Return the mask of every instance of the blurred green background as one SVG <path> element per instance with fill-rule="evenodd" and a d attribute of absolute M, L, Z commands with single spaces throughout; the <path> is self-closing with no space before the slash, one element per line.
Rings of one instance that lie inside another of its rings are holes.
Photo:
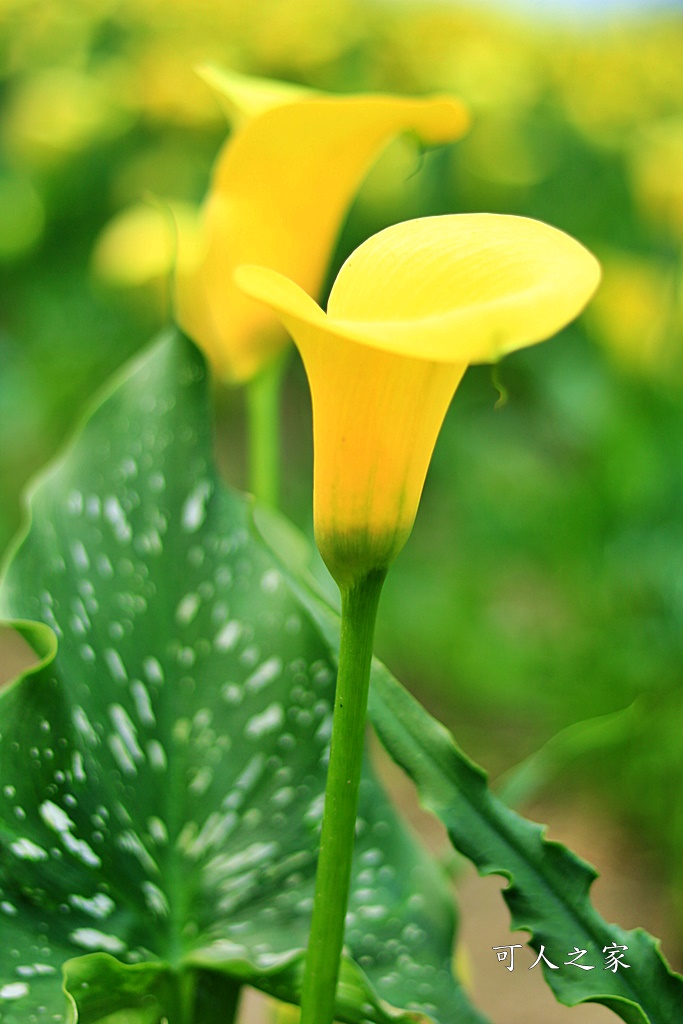
<path fill-rule="evenodd" d="M 207 187 L 212 161 L 227 131 L 219 104 L 192 68 L 207 60 L 332 91 L 456 92 L 472 107 L 474 128 L 460 144 L 422 154 L 409 139 L 392 144 L 370 174 L 342 234 L 330 274 L 362 239 L 391 222 L 425 214 L 482 210 L 535 216 L 570 232 L 595 252 L 604 264 L 604 284 L 586 316 L 552 342 L 509 357 L 498 370 L 470 369 L 456 397 L 437 447 L 414 536 L 388 579 L 377 646 L 394 671 L 453 727 L 462 744 L 495 773 L 505 771 L 569 727 L 526 772 L 529 791 L 588 793 L 632 830 L 666 883 L 683 940 L 683 685 L 683 11 L 569 26 L 474 6 L 332 0 L 0 0 L 0 551 L 5 549 L 21 519 L 20 491 L 69 434 L 93 391 L 168 319 L 167 240 L 158 201 L 189 217 Z M 284 397 L 284 510 L 310 531 L 310 423 L 305 375 L 293 356 Z M 219 448 L 229 480 L 245 483 L 242 395 L 217 390 Z"/>

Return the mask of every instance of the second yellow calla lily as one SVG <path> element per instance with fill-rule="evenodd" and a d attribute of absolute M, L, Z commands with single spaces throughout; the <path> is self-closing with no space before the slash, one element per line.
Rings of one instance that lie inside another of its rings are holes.
<path fill-rule="evenodd" d="M 202 210 L 202 245 L 193 267 L 179 274 L 177 299 L 179 320 L 186 331 L 204 348 L 222 378 L 241 383 L 254 376 L 282 347 L 287 339 L 273 313 L 236 289 L 232 271 L 241 263 L 256 263 L 282 272 L 311 294 L 318 292 L 343 217 L 373 159 L 394 135 L 412 130 L 428 145 L 457 139 L 467 128 L 469 118 L 461 102 L 451 97 L 402 98 L 378 95 L 331 96 L 294 86 L 213 70 L 205 75 L 224 100 L 235 129 L 218 159 L 211 188 Z"/>
<path fill-rule="evenodd" d="M 411 531 L 437 434 L 456 388 L 468 364 L 495 361 L 506 353 L 550 337 L 578 314 L 598 286 L 600 271 L 597 261 L 583 246 L 559 230 L 528 218 L 483 214 L 430 217 L 394 225 L 365 241 L 344 264 L 331 291 L 326 314 L 297 283 L 263 267 L 245 266 L 236 271 L 239 287 L 277 312 L 299 347 L 309 380 L 313 402 L 315 463 L 314 502 L 316 540 L 330 571 L 343 589 L 372 572 L 387 570 Z"/>

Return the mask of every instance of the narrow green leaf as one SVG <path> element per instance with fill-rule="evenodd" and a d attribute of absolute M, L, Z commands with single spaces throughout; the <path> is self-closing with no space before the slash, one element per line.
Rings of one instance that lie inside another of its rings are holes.
<path fill-rule="evenodd" d="M 589 890 L 598 873 L 559 843 L 546 840 L 543 827 L 528 821 L 506 807 L 488 788 L 486 774 L 459 750 L 452 737 L 386 674 L 376 683 L 371 718 L 389 753 L 414 779 L 425 805 L 445 823 L 454 846 L 474 863 L 482 875 L 499 874 L 510 880 L 503 894 L 511 913 L 511 928 L 529 931 L 531 947 L 557 953 L 559 971 L 552 970 L 543 963 L 544 975 L 559 1002 L 572 1006 L 586 1002 L 602 1003 L 629 1024 L 669 1024 L 683 1016 L 683 978 L 669 969 L 655 940 L 642 929 L 627 931 L 603 920 L 590 903 Z M 627 946 L 629 968 L 607 969 L 604 951 L 614 944 Z M 590 961 L 599 965 L 591 972 L 564 963 L 576 947 L 589 951 Z"/>
<path fill-rule="evenodd" d="M 627 931 L 605 922 L 590 904 L 589 889 L 596 876 L 595 870 L 558 843 L 546 840 L 543 827 L 527 820 L 508 808 L 488 787 L 486 774 L 459 749 L 451 734 L 423 708 L 376 659 L 373 671 L 369 710 L 373 726 L 391 757 L 414 780 L 424 806 L 442 820 L 456 849 L 473 862 L 482 875 L 499 874 L 510 881 L 503 894 L 511 914 L 511 928 L 530 932 L 530 944 L 538 953 L 543 945 L 557 971 L 543 964 L 544 975 L 559 1002 L 571 1007 L 586 1002 L 602 1003 L 629 1024 L 673 1024 L 683 1019 L 683 978 L 668 967 L 655 940 L 642 929 Z M 323 598 L 310 573 L 300 538 L 283 544 L 289 528 L 275 522 L 276 514 L 259 509 L 254 518 L 256 527 L 265 539 L 277 533 L 279 550 L 291 556 L 283 571 L 300 600 L 305 604 L 334 651 L 338 643 L 338 615 Z M 629 947 L 624 959 L 630 968 L 607 969 L 604 950 L 615 944 Z M 590 953 L 581 963 L 596 965 L 591 972 L 566 963 L 576 947 Z"/>
<path fill-rule="evenodd" d="M 620 743 L 627 742 L 635 724 L 642 712 L 642 701 L 636 701 L 627 707 L 606 715 L 573 723 L 550 738 L 545 744 L 507 772 L 497 780 L 497 791 L 502 800 L 510 806 L 531 800 L 552 780 L 583 757 L 599 750 L 603 752 Z"/>
<path fill-rule="evenodd" d="M 0 1022 L 9 1024 L 79 1020 L 79 1024 L 213 1024 L 207 1007 L 243 981 L 296 1003 L 309 924 L 331 718 L 335 666 L 327 645 L 285 583 L 270 552 L 252 535 L 248 504 L 223 486 L 213 465 L 208 391 L 204 363 L 190 342 L 172 333 L 135 362 L 91 413 L 79 436 L 32 489 L 29 527 L 12 554 L 0 590 L 0 614 L 18 627 L 44 660 L 0 693 Z M 446 880 L 403 828 L 368 767 L 362 780 L 354 877 L 338 1016 L 351 1024 L 426 1021 L 429 1015 L 441 1024 L 482 1024 L 450 971 L 455 915 Z M 69 1011 L 60 979 L 64 968 Z"/>

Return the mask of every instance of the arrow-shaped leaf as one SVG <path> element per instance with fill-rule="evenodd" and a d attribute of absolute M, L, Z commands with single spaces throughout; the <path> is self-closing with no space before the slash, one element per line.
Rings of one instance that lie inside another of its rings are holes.
<path fill-rule="evenodd" d="M 333 698 L 334 661 L 308 614 L 288 590 L 270 552 L 252 535 L 247 503 L 222 486 L 212 462 L 209 403 L 203 362 L 189 342 L 173 333 L 137 361 L 91 414 L 81 433 L 32 491 L 29 528 L 11 557 L 0 593 L 0 615 L 16 624 L 45 660 L 0 693 L 0 1021 L 4 1024 L 79 1020 L 79 1024 L 124 1020 L 137 1024 L 227 1021 L 235 987 L 244 981 L 286 1000 L 297 1001 L 309 923 Z M 362 783 L 356 859 L 338 1016 L 353 1024 L 422 1021 L 427 1013 L 443 1024 L 481 1024 L 449 970 L 454 924 L 451 896 L 441 875 L 402 828 L 369 769 Z"/>

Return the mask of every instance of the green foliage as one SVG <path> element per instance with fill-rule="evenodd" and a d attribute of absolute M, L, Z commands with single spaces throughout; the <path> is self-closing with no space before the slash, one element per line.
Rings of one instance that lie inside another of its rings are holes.
<path fill-rule="evenodd" d="M 203 361 L 188 341 L 170 333 L 120 379 L 63 456 L 51 466 L 30 494 L 30 525 L 11 557 L 0 593 L 0 613 L 31 640 L 44 661 L 0 694 L 0 1020 L 5 1024 L 76 1019 L 83 1024 L 225 1022 L 235 989 L 243 981 L 295 1003 L 308 931 L 336 667 L 310 617 L 288 590 L 269 551 L 251 534 L 248 504 L 222 486 L 212 463 L 208 394 Z M 445 878 L 404 830 L 368 768 L 362 781 L 355 862 L 346 938 L 351 957 L 343 966 L 337 1017 L 352 1024 L 423 1020 L 422 1010 L 445 1024 L 483 1024 L 450 971 L 455 914 Z M 67 1015 L 61 972 L 70 1007 Z"/>
<path fill-rule="evenodd" d="M 568 956 L 575 947 L 601 954 L 614 944 L 628 947 L 629 969 L 587 971 L 551 968 L 543 964 L 544 975 L 559 1002 L 571 1006 L 587 1002 L 602 1003 L 629 1024 L 668 1024 L 683 1010 L 683 977 L 672 972 L 662 957 L 656 941 L 640 928 L 630 932 L 604 921 L 589 903 L 589 888 L 598 874 L 561 845 L 545 840 L 542 827 L 517 816 L 487 789 L 485 773 L 466 758 L 441 726 L 392 682 L 376 683 L 372 717 L 379 734 L 394 759 L 413 777 L 425 806 L 442 819 L 456 848 L 473 862 L 481 874 L 501 874 L 511 882 L 503 894 L 511 914 L 511 928 L 529 931 L 532 948 L 565 949 Z"/>
<path fill-rule="evenodd" d="M 559 1002 L 572 1007 L 589 1001 L 605 1005 L 629 1024 L 670 1024 L 683 1010 L 683 977 L 671 971 L 653 938 L 641 929 L 629 931 L 604 921 L 590 903 L 589 890 L 598 873 L 560 844 L 545 839 L 542 826 L 528 821 L 509 809 L 488 787 L 486 774 L 463 753 L 448 732 L 376 661 L 373 669 L 369 708 L 371 721 L 390 756 L 413 779 L 424 807 L 442 820 L 456 849 L 474 863 L 481 875 L 500 874 L 510 882 L 503 894 L 511 915 L 511 928 L 530 932 L 530 945 L 536 950 L 565 950 L 568 957 L 575 948 L 601 955 L 614 944 L 627 946 L 629 968 L 584 970 L 543 965 L 544 975 Z M 307 559 L 299 538 L 287 543 L 288 529 L 271 514 L 257 517 L 263 537 L 277 538 L 277 549 L 288 553 L 288 578 L 333 648 L 338 642 L 338 616 L 320 595 L 307 570 Z"/>

